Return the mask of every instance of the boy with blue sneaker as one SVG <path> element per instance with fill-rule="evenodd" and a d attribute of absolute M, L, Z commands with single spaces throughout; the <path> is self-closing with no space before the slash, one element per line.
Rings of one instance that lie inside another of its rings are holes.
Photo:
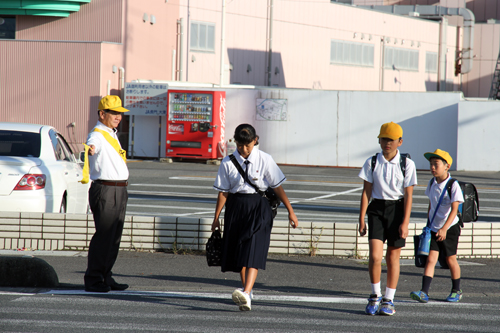
<path fill-rule="evenodd" d="M 378 137 L 382 152 L 366 160 L 358 176 L 364 180 L 364 185 L 360 203 L 359 230 L 360 236 L 364 236 L 367 231 L 364 215 L 368 214 L 369 262 L 369 272 L 372 290 L 365 311 L 368 315 L 393 315 L 395 311 L 393 302 L 399 277 L 400 269 L 399 263 L 401 250 L 405 245 L 412 206 L 413 188 L 417 183 L 416 168 L 412 160 L 400 154 L 398 149 L 402 144 L 403 131 L 400 125 L 392 122 L 382 125 Z M 387 284 L 384 298 L 381 292 L 381 276 L 383 252 L 383 247 L 386 240 L 388 245 L 386 254 L 387 274 Z"/>
<path fill-rule="evenodd" d="M 431 235 L 430 250 L 424 270 L 424 274 L 422 280 L 422 290 L 409 293 L 411 298 L 423 303 L 427 303 L 430 286 L 433 278 L 435 267 L 439 257 L 439 253 L 443 252 L 450 270 L 452 282 L 452 291 L 445 301 L 454 302 L 458 302 L 462 297 L 462 292 L 460 288 L 460 282 L 461 270 L 456 258 L 459 237 L 461 232 L 458 215 L 457 215 L 459 204 L 464 202 L 463 194 L 457 181 L 453 182 L 450 192 L 451 196 L 445 193 L 441 203 L 437 208 L 440 197 L 443 191 L 447 191 L 447 185 L 451 178 L 448 171 L 452 164 L 452 159 L 448 152 L 438 149 L 433 152 L 428 152 L 423 155 L 430 161 L 430 170 L 433 176 L 427 187 L 425 194 L 429 197 L 430 201 L 428 211 L 428 216 L 433 216 L 436 209 L 437 211 L 431 226 Z"/>

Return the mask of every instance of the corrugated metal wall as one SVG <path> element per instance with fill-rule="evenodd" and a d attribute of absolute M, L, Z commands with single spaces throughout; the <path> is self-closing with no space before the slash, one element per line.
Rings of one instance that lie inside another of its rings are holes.
<path fill-rule="evenodd" d="M 100 73 L 101 43 L 34 42 L 7 40 L 0 40 L 0 121 L 36 123 L 52 125 L 58 129 L 72 145 L 73 149 L 80 150 L 74 145 L 84 141 L 87 136 L 87 130 L 95 125 L 97 118 L 96 110 L 100 97 Z M 75 128 L 71 127 L 72 121 L 76 124 Z"/>
<path fill-rule="evenodd" d="M 102 41 L 122 43 L 122 30 L 123 0 L 93 0 L 91 3 L 82 5 L 80 11 L 72 14 L 67 18 L 27 16 L 17 16 L 16 39 L 33 40 L 67 40 L 90 41 Z"/>

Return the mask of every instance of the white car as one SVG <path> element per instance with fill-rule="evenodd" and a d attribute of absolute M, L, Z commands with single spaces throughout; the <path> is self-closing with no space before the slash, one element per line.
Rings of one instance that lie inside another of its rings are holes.
<path fill-rule="evenodd" d="M 64 138 L 56 129 L 50 126 L 32 124 L 0 122 L 0 211 L 77 213 L 84 214 L 88 212 L 88 194 L 89 184 L 83 184 L 79 182 L 82 178 L 82 167 Z"/>

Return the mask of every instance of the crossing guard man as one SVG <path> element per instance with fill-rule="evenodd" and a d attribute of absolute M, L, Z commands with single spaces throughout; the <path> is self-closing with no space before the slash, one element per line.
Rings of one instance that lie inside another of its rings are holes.
<path fill-rule="evenodd" d="M 122 107 L 122 100 L 117 96 L 109 95 L 102 98 L 98 107 L 98 122 L 88 136 L 87 141 L 85 162 L 89 164 L 84 167 L 84 180 L 86 172 L 92 182 L 89 192 L 89 202 L 93 215 L 95 226 L 95 231 L 89 246 L 87 269 L 84 278 L 85 290 L 89 292 L 107 292 L 111 290 L 124 290 L 128 288 L 127 284 L 117 283 L 112 276 L 112 269 L 118 254 L 123 229 L 128 197 L 127 189 L 129 173 L 126 162 L 126 151 L 122 149 L 116 134 L 118 125 L 121 121 L 123 112 L 130 111 Z"/>

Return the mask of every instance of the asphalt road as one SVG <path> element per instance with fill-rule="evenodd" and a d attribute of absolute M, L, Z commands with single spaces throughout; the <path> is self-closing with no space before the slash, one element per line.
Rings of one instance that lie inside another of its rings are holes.
<path fill-rule="evenodd" d="M 129 164 L 130 175 L 128 215 L 181 216 L 213 218 L 216 192 L 212 187 L 218 169 L 217 165 L 208 165 L 201 162 L 185 162 L 163 163 L 156 161 L 136 161 Z M 358 223 L 359 205 L 363 182 L 358 178 L 359 168 L 343 168 L 280 166 L 288 179 L 283 186 L 300 221 L 329 222 L 347 222 Z M 478 189 L 480 201 L 480 222 L 500 222 L 500 172 L 452 172 L 452 176 L 460 180 L 474 183 Z M 422 170 L 417 173 L 419 185 L 415 188 L 411 222 L 425 222 L 428 203 L 428 199 L 425 195 L 425 189 L 431 177 L 430 171 Z M 277 220 L 286 220 L 288 215 L 283 206 L 278 211 Z"/>
<path fill-rule="evenodd" d="M 60 287 L 52 290 L 35 288 L 0 288 L 0 332 L 199 332 L 404 332 L 438 331 L 447 332 L 498 332 L 500 325 L 500 267 L 498 259 L 461 259 L 463 299 L 457 304 L 443 302 L 451 288 L 449 271 L 438 269 L 432 282 L 429 304 L 421 304 L 410 299 L 409 293 L 420 288 L 423 270 L 415 267 L 411 261 L 402 260 L 401 273 L 395 300 L 396 314 L 392 317 L 368 316 L 363 313 L 370 288 L 366 262 L 332 257 L 269 256 L 266 270 L 260 270 L 255 287 L 251 312 L 240 312 L 231 300 L 231 292 L 240 285 L 237 273 L 221 273 L 217 267 L 208 267 L 204 257 L 196 254 L 178 255 L 163 253 L 121 252 L 113 270 L 116 281 L 131 285 L 127 291 L 104 294 L 86 293 L 83 289 L 83 275 L 86 268 L 86 253 L 1 252 L 0 255 L 34 255 L 43 259 L 53 266 L 59 278 Z M 129 163 L 130 177 L 128 214 L 212 217 L 216 194 L 212 186 L 218 167 L 199 163 L 176 162 L 172 164 L 142 161 Z M 357 176 L 359 169 L 281 166 L 288 179 L 284 186 L 301 221 L 357 222 L 358 209 L 362 183 Z M 499 222 L 500 173 L 452 172 L 454 177 L 475 183 L 479 191 L 481 210 L 480 221 Z M 428 202 L 423 192 L 431 174 L 422 170 L 418 175 L 420 186 L 416 187 L 412 221 L 424 220 Z M 286 210 L 282 208 L 277 217 L 284 219 Z M 381 285 L 385 288 L 385 268 Z"/>
<path fill-rule="evenodd" d="M 114 268 L 114 275 L 117 281 L 131 286 L 127 291 L 104 294 L 83 292 L 83 276 L 86 266 L 85 252 L 64 257 L 51 255 L 46 257 L 39 252 L 35 254 L 52 265 L 58 274 L 61 287 L 56 289 L 16 289 L 0 288 L 0 332 L 50 332 L 63 333 L 86 332 L 417 332 L 423 331 L 444 332 L 497 332 L 500 324 L 500 267 L 497 260 L 489 259 L 461 260 L 463 300 L 455 304 L 443 302 L 452 287 L 448 270 L 438 269 L 432 284 L 429 303 L 421 304 L 410 299 L 409 292 L 420 289 L 422 269 L 413 266 L 411 262 L 402 261 L 400 279 L 395 300 L 396 314 L 391 317 L 365 315 L 364 310 L 370 289 L 366 262 L 332 257 L 305 257 L 273 255 L 269 257 L 266 270 L 260 270 L 254 292 L 251 312 L 240 312 L 231 299 L 231 292 L 240 285 L 237 273 L 221 273 L 217 267 L 207 267 L 204 256 L 157 253 L 121 252 Z M 381 285 L 385 286 L 385 268 Z"/>

